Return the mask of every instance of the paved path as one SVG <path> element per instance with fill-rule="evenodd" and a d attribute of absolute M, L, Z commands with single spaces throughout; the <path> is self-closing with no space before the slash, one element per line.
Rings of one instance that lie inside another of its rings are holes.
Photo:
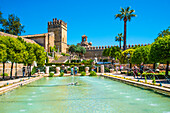
<path fill-rule="evenodd" d="M 21 81 L 27 80 L 29 78 L 27 77 L 23 77 L 25 78 L 20 78 L 12 80 L 0 81 L 0 87 L 1 87 L 8 84 L 8 85 L 20 82 Z"/>
<path fill-rule="evenodd" d="M 129 76 L 124 74 L 120 74 L 120 72 L 117 73 L 106 73 L 106 74 L 112 74 L 112 75 L 120 76 L 120 77 L 126 77 L 126 78 L 130 78 L 135 80 L 139 80 L 145 82 L 144 76 L 143 78 L 140 78 L 140 76 L 138 76 L 138 78 L 137 77 L 134 78 L 133 76 Z M 158 79 L 156 79 L 156 83 L 161 83 L 163 87 L 163 86 L 168 88 L 170 88 L 170 83 L 169 82 L 167 82 L 167 80 L 164 79 L 160 79 L 158 80 Z M 147 81 L 148 83 L 152 83 L 152 80 L 151 79 L 147 79 Z M 166 82 L 165 82 L 166 81 Z"/>

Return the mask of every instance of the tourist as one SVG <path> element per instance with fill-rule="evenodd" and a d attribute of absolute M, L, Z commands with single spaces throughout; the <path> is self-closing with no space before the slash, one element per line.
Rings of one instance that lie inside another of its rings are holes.
<path fill-rule="evenodd" d="M 77 75 L 77 65 L 76 67 L 75 65 L 74 70 L 75 75 Z"/>
<path fill-rule="evenodd" d="M 143 61 L 140 66 L 140 76 L 142 79 L 143 68 L 144 70 Z"/>
<path fill-rule="evenodd" d="M 25 74 L 25 68 L 24 66 L 22 72 L 23 70 L 23 78 Z"/>
<path fill-rule="evenodd" d="M 120 73 L 123 69 L 123 65 L 120 65 Z"/>
<path fill-rule="evenodd" d="M 74 70 L 72 66 L 71 69 L 71 75 L 74 75 Z"/>
<path fill-rule="evenodd" d="M 118 69 L 119 69 L 117 65 L 116 67 L 116 73 L 118 73 Z"/>
<path fill-rule="evenodd" d="M 134 72 L 133 70 L 134 74 L 134 79 L 136 75 L 138 79 L 137 67 L 136 63 L 134 66 Z"/>

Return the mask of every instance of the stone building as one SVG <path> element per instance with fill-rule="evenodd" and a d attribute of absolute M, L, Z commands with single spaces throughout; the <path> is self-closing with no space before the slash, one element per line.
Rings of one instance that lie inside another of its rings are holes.
<path fill-rule="evenodd" d="M 50 47 L 54 47 L 54 33 L 53 32 L 49 32 L 49 33 L 40 34 L 30 35 L 21 36 L 22 38 L 26 38 L 34 41 L 40 45 L 44 47 L 45 51 L 49 51 L 48 52 L 50 51 Z"/>
<path fill-rule="evenodd" d="M 82 42 L 81 43 L 77 43 L 77 45 L 80 45 L 84 47 L 91 47 L 92 46 L 92 42 L 89 42 L 88 44 L 87 37 L 88 36 L 84 35 L 82 37 Z"/>
<path fill-rule="evenodd" d="M 54 45 L 61 50 L 59 51 L 65 53 L 66 53 L 67 47 L 68 49 L 67 42 L 67 23 L 66 23 L 63 21 L 59 19 L 58 21 L 56 17 L 54 20 L 53 18 L 53 22 L 48 22 L 48 32 L 53 32 L 54 34 Z"/>
<path fill-rule="evenodd" d="M 56 46 L 57 50 L 58 48 L 60 52 L 65 53 L 67 52 L 67 47 L 68 49 L 67 42 L 67 23 L 66 23 L 59 19 L 58 21 L 56 17 L 52 22 L 48 22 L 48 33 L 38 34 L 32 35 L 28 35 L 22 36 L 20 37 L 25 38 L 33 40 L 40 45 L 44 47 L 46 52 L 49 52 L 50 51 L 50 47 L 52 47 Z"/>

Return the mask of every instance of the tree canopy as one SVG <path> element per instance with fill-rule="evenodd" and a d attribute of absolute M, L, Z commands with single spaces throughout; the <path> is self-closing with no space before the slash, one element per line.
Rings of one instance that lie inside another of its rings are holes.
<path fill-rule="evenodd" d="M 79 45 L 74 46 L 76 45 L 71 45 L 68 50 L 70 51 L 68 52 L 74 53 L 78 53 L 76 54 L 82 55 L 86 53 L 86 49 L 83 47 Z"/>
<path fill-rule="evenodd" d="M 129 63 L 132 63 L 131 60 L 132 57 L 135 50 L 136 49 L 128 49 L 122 52 L 119 60 L 122 64 L 127 63 L 128 63 L 129 60 Z M 128 54 L 130 54 L 130 57 L 127 57 Z"/>
<path fill-rule="evenodd" d="M 150 59 L 149 61 L 150 49 L 150 45 L 146 45 L 148 46 L 143 46 L 136 48 L 134 52 L 133 51 L 132 59 L 132 63 L 137 64 L 141 64 L 143 61 L 144 64 L 149 63 Z"/>
<path fill-rule="evenodd" d="M 150 60 L 153 62 L 163 62 L 170 61 L 170 35 L 165 35 L 167 36 L 163 36 L 161 39 L 161 37 L 153 43 L 152 42 L 150 53 Z"/>
<path fill-rule="evenodd" d="M 2 28 L 0 28 L 0 31 L 11 34 L 16 35 L 21 35 L 22 32 L 26 32 L 24 30 L 24 26 L 20 23 L 20 19 L 16 16 L 14 14 L 10 14 L 8 17 L 8 19 L 4 19 L 2 16 L 2 12 L 0 12 L 0 24 L 2 24 Z"/>
<path fill-rule="evenodd" d="M 102 52 L 103 56 L 108 56 L 113 58 L 114 57 L 117 61 L 117 58 L 119 58 L 121 54 L 121 49 L 118 47 L 117 46 L 113 47 L 104 49 L 103 54 Z"/>

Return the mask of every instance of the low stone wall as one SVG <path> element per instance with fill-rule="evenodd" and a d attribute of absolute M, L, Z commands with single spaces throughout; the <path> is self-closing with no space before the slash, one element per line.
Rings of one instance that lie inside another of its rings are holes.
<path fill-rule="evenodd" d="M 159 86 L 157 85 L 159 84 L 153 85 L 144 83 L 138 82 L 135 80 L 131 81 L 133 80 L 128 80 L 123 77 L 110 76 L 105 74 L 106 75 L 102 74 L 101 76 L 111 79 L 119 81 L 127 84 L 132 85 L 136 87 L 147 89 L 152 90 L 157 93 L 162 94 L 168 96 L 170 96 L 170 89 Z"/>
<path fill-rule="evenodd" d="M 22 76 L 23 74 L 22 69 L 24 65 L 25 64 L 17 64 L 17 74 L 18 76 Z M 6 72 L 9 76 L 10 75 L 11 69 L 11 63 L 5 63 L 5 74 Z M 3 65 L 4 64 L 0 63 L 0 76 L 3 72 Z M 14 76 L 16 71 L 15 67 L 15 63 L 14 62 L 12 73 L 13 71 L 12 75 Z M 25 67 L 25 71 L 26 73 L 26 69 Z"/>
<path fill-rule="evenodd" d="M 14 84 L 10 84 L 4 87 L 0 88 L 0 95 L 1 95 L 7 92 L 17 88 L 24 85 L 28 84 L 32 82 L 40 79 L 44 77 L 42 76 L 38 76 L 40 77 L 30 78 L 22 79 L 18 81 L 14 82 L 12 83 Z"/>

